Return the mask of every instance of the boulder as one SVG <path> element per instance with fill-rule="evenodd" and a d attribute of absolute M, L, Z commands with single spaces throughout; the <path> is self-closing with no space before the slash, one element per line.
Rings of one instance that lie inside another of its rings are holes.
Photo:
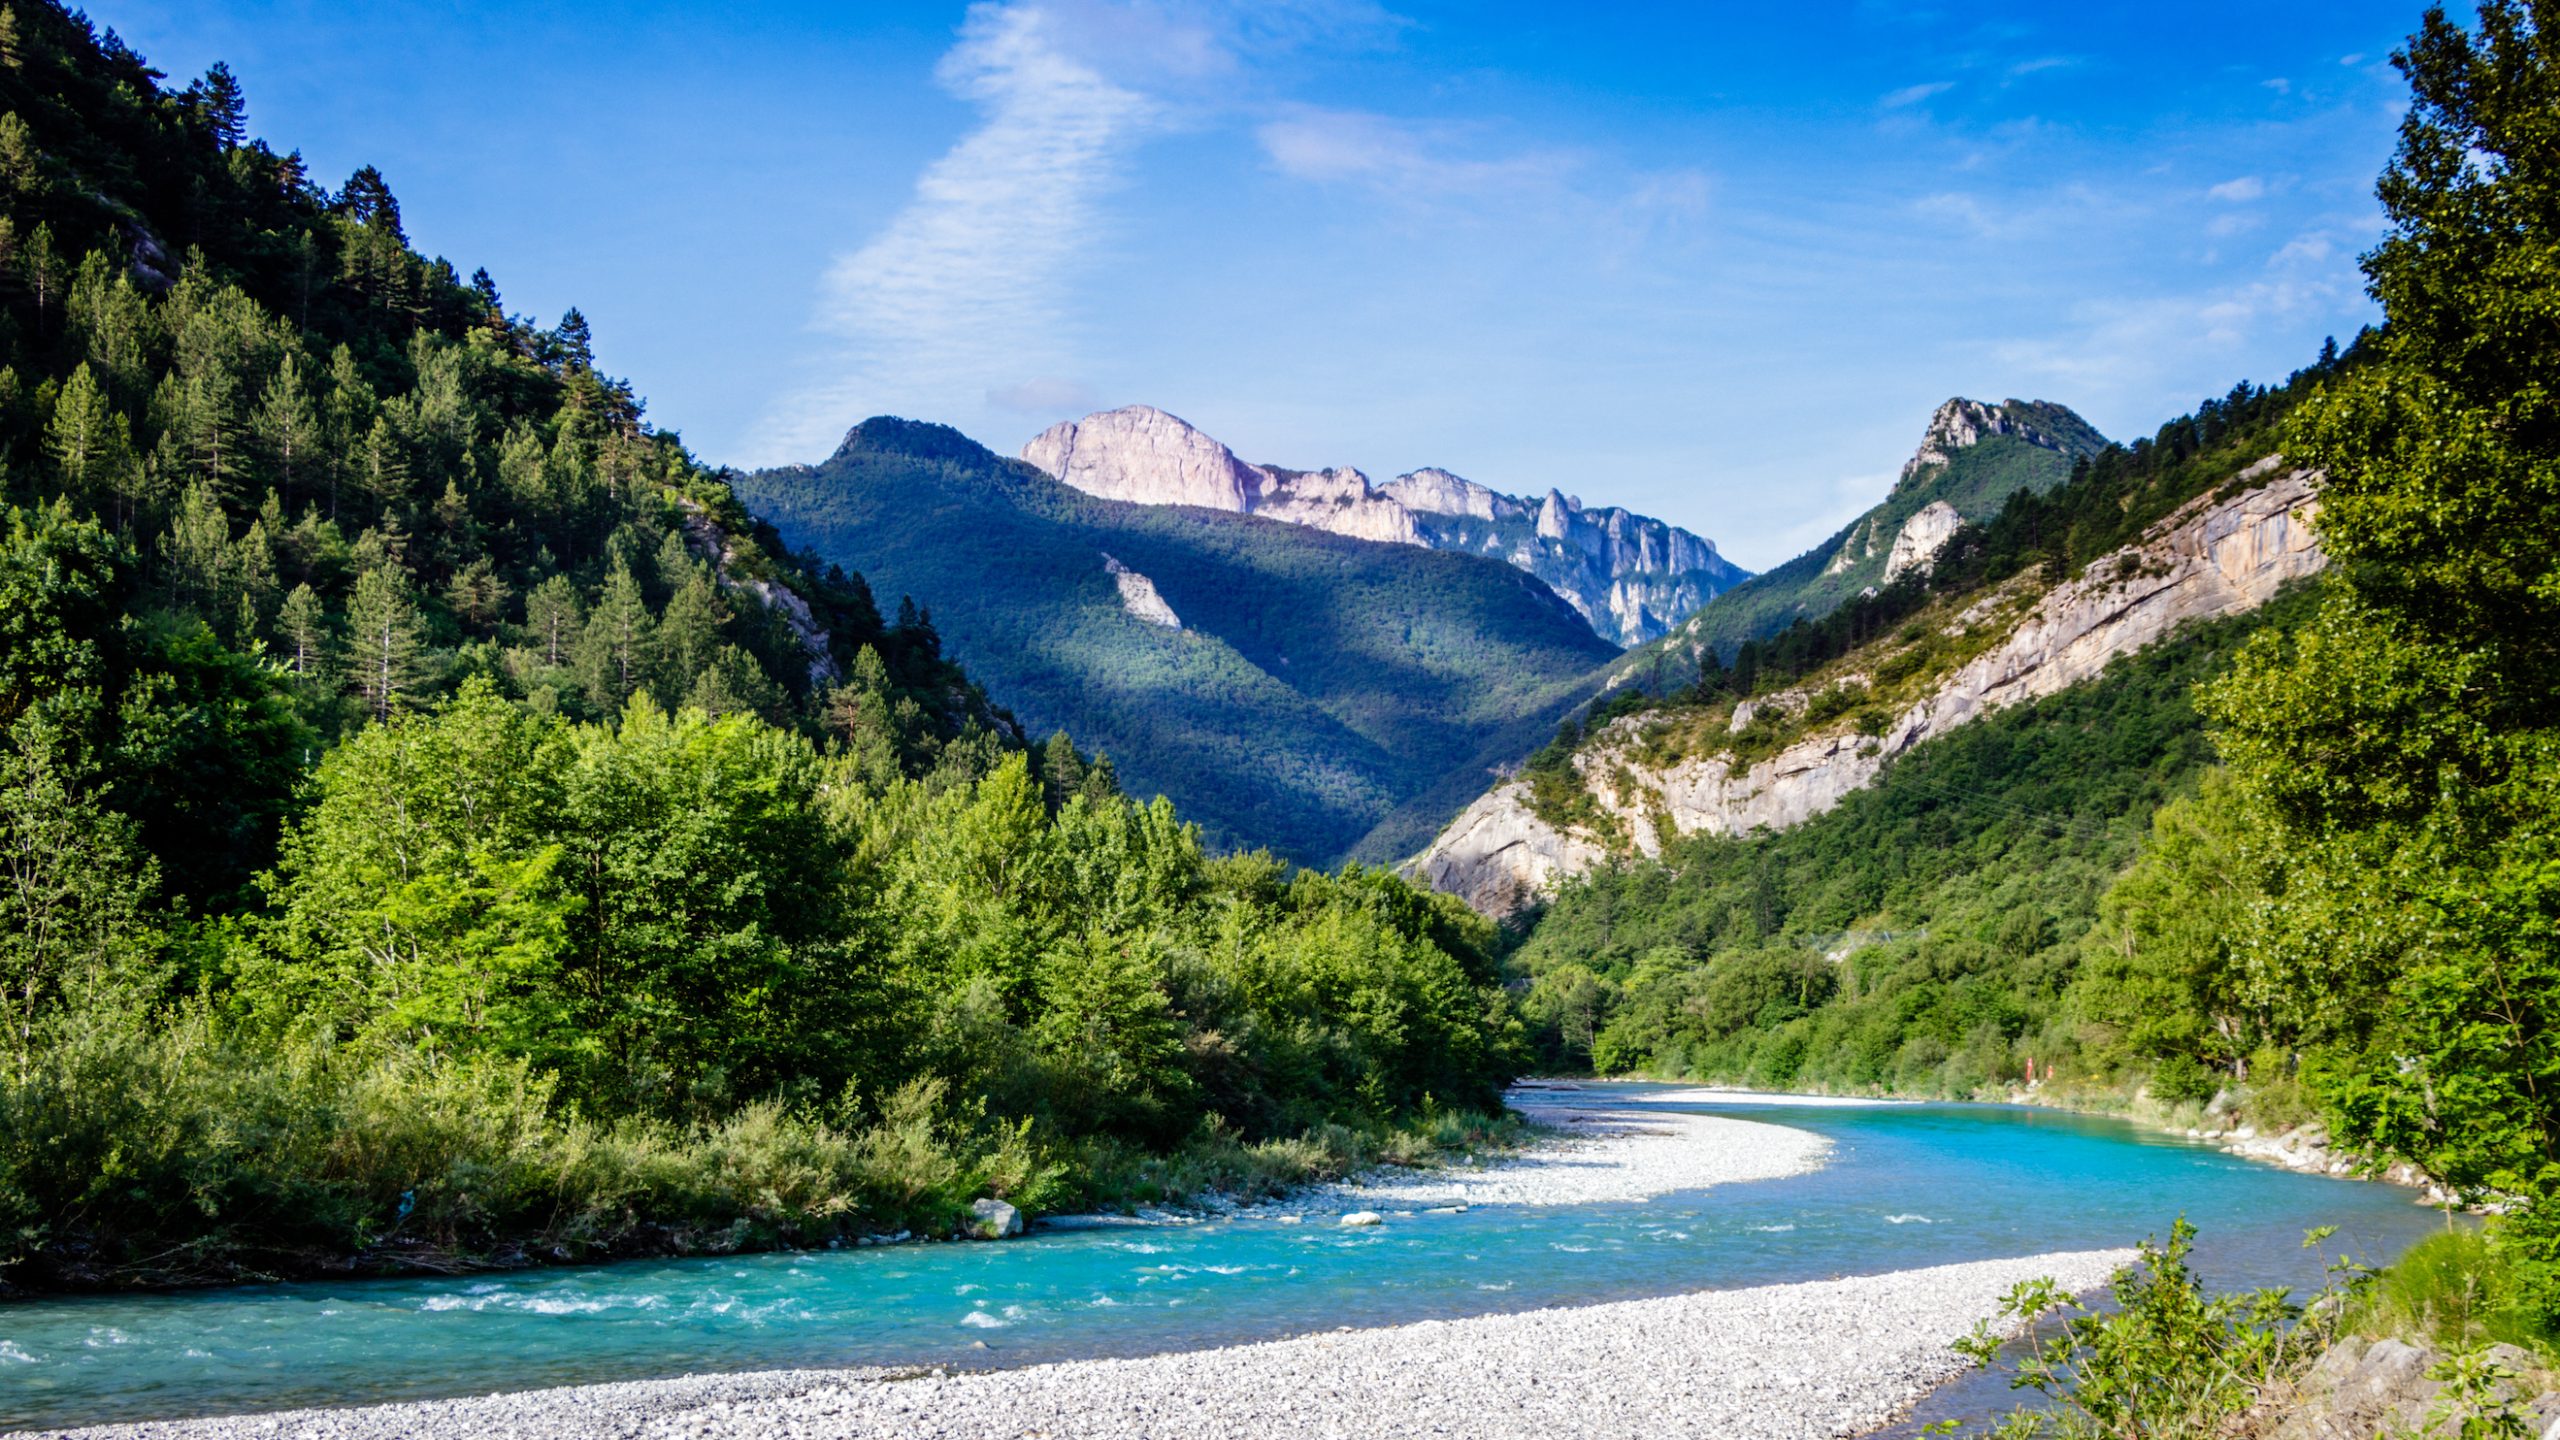
<path fill-rule="evenodd" d="M 973 1202 L 968 1230 L 974 1238 L 992 1240 L 1020 1236 L 1024 1230 L 1024 1222 L 1020 1210 L 1008 1203 L 994 1198 L 982 1198 Z"/>
<path fill-rule="evenodd" d="M 1382 1225 L 1384 1217 L 1378 1212 L 1365 1210 L 1346 1213 L 1340 1217 L 1339 1223 L 1345 1227 L 1369 1227 Z"/>

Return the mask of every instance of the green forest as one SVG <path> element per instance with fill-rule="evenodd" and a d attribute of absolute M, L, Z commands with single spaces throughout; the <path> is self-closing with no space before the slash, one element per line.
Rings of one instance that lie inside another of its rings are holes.
<path fill-rule="evenodd" d="M 574 309 L 550 327 L 505 312 L 496 283 L 410 249 L 390 184 L 367 168 L 333 189 L 244 131 L 241 87 L 221 66 L 182 88 L 51 0 L 0 5 L 0 447 L 7 487 L 0 597 L 0 1287 L 96 1286 L 821 1243 L 889 1229 L 950 1233 L 982 1195 L 1037 1209 L 1259 1186 L 1478 1137 L 1523 1054 L 1498 986 L 1489 927 L 1379 871 L 1301 872 L 1260 852 L 1216 854 L 1165 804 L 1129 800 L 1111 763 L 1060 735 L 1034 746 L 950 659 L 918 598 L 885 620 L 861 577 L 796 557 L 597 364 L 595 336 Z"/>
<path fill-rule="evenodd" d="M 1541 582 L 1487 557 L 1371 542 L 1257 517 L 1104 500 L 1054 481 L 1026 463 L 997 456 L 947 427 L 875 417 L 855 427 L 828 461 L 740 477 L 737 492 L 795 543 L 901 590 L 934 597 L 940 629 L 982 682 L 1042 731 L 1060 727 L 1115 757 L 1133 791 L 1176 795 L 1217 846 L 1264 846 L 1301 864 L 1332 865 L 1351 852 L 1389 862 L 1413 853 L 1470 797 L 1489 764 L 1516 757 L 1512 736 L 1537 737 L 1590 691 L 1596 669 L 1619 653 Z M 1105 565 L 1106 556 L 1147 577 L 1182 622 L 1176 630 L 1130 616 Z"/>
<path fill-rule="evenodd" d="M 1956 539 L 1933 572 L 1717 659 L 1671 696 L 1622 695 L 1584 721 L 1644 714 L 1668 733 L 1841 663 L 1928 648 L 1904 622 L 2004 579 L 2069 576 L 2190 496 L 2226 488 L 2249 458 L 2274 450 L 2325 475 L 2316 527 L 2333 561 L 2323 578 L 2250 616 L 2201 628 L 2116 664 L 2101 681 L 1977 723 L 1918 749 L 1836 810 L 1785 834 L 1700 839 L 1563 885 L 1514 957 L 1542 1063 L 1786 1085 L 1963 1096 L 2013 1094 L 2027 1080 L 2066 1103 L 2116 1106 L 2132 1095 L 2184 1115 L 2217 1094 L 2262 1128 L 2321 1118 L 2346 1148 L 2414 1162 L 2457 1193 L 2504 1210 L 2489 1233 L 2548 1330 L 2560 1317 L 2560 973 L 2560 431 L 2560 346 L 2537 320 L 2553 309 L 2560 146 L 2547 122 L 2560 72 L 2520 6 L 2489 4 L 2471 32 L 2434 12 L 2399 60 L 2414 96 L 2379 192 L 2391 229 L 2363 264 L 2387 323 L 2270 391 L 2244 387 L 2140 443 L 2085 459 L 2059 488 L 2022 494 Z M 1571 723 L 1542 757 L 1550 808 L 1573 820 L 1566 763 L 1587 732 Z"/>

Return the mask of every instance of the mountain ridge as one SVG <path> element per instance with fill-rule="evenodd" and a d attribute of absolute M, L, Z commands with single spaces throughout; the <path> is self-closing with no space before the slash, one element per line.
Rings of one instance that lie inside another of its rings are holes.
<path fill-rule="evenodd" d="M 1055 480 L 1028 462 L 999 456 L 948 426 L 880 417 L 856 425 L 828 461 L 738 477 L 736 490 L 796 548 L 866 574 L 882 595 L 931 596 L 930 629 L 1035 733 L 1058 727 L 1111 756 L 1132 793 L 1166 793 L 1222 847 L 1267 846 L 1294 860 L 1329 863 L 1408 800 L 1476 761 L 1489 740 L 1528 717 L 1546 728 L 1583 695 L 1583 680 L 1616 650 L 1535 577 L 1487 558 L 1372 541 L 1259 516 L 1110 500 Z"/>
<path fill-rule="evenodd" d="M 1543 497 L 1505 494 L 1438 467 L 1423 467 L 1379 484 L 1354 467 L 1306 470 L 1250 463 L 1190 423 L 1153 406 L 1132 405 L 1053 425 L 1024 445 L 1020 458 L 1067 485 L 1107 499 L 1245 513 L 1371 540 L 1493 556 L 1540 578 L 1577 610 L 1599 635 L 1621 645 L 1643 644 L 1750 574 L 1721 555 L 1712 541 L 1676 526 L 1617 507 L 1592 507 L 1552 486 Z"/>

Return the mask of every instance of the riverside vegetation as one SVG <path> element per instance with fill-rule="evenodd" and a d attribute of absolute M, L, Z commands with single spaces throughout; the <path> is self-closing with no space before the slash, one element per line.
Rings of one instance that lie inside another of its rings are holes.
<path fill-rule="evenodd" d="M 1890 684 L 1898 659 L 1925 669 L 1945 638 L 1926 621 L 2003 578 L 2057 580 L 2184 498 L 2232 482 L 2243 464 L 2274 449 L 2325 474 L 2316 527 L 2334 562 L 2319 582 L 2268 608 L 2123 661 L 2098 683 L 1984 721 L 1914 752 L 1869 791 L 1787 834 L 1694 839 L 1563 886 L 1521 947 L 1529 1014 L 1547 1060 L 1752 1082 L 2003 1095 L 2010 1076 L 2086 1104 L 2128 1095 L 2191 1107 L 2219 1093 L 2260 1126 L 2322 1118 L 2344 1148 L 2414 1162 L 2460 1196 L 2496 1203 L 2493 1244 L 2534 1324 L 2560 1322 L 2560 872 L 2553 847 L 2560 803 L 2560 348 L 2546 325 L 2560 222 L 2560 65 L 2538 9 L 2492 2 L 2468 32 L 2435 10 L 2398 58 L 2414 99 L 2379 190 L 2391 229 L 2363 263 L 2387 323 L 2274 391 L 2239 390 L 2138 447 L 2101 454 L 2049 495 L 2018 494 L 1994 520 L 1956 538 L 1938 570 L 1706 666 L 1686 695 L 1615 700 L 1599 717 L 1654 708 L 1666 744 L 1750 745 L 1753 732 L 1697 723 L 1747 696 L 1856 670 Z M 1582 736 L 1570 729 L 1533 768 L 1562 765 Z"/>
<path fill-rule="evenodd" d="M 391 188 L 369 168 L 332 191 L 243 131 L 240 87 L 224 68 L 174 90 L 117 39 L 50 0 L 18 0 L 0 8 L 0 449 L 8 489 L 0 580 L 0 1286 L 95 1285 L 820 1242 L 899 1228 L 945 1233 L 986 1193 L 1036 1209 L 1262 1186 L 1486 1138 L 1518 1051 L 1481 921 L 1382 872 L 1298 873 L 1258 852 L 1213 857 L 1168 806 L 1124 797 L 1109 764 L 1059 735 L 1035 749 L 943 653 L 929 612 L 907 602 L 885 623 L 861 578 L 797 560 L 597 366 L 577 312 L 548 329 L 502 311 L 495 283 L 410 250 Z"/>

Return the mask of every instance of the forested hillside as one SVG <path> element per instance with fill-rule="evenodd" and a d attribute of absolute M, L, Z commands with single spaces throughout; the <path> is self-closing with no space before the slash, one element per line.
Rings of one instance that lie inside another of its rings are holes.
<path fill-rule="evenodd" d="M 1689 661 L 1704 650 L 1728 659 L 1742 644 L 1766 638 L 1801 620 L 1818 620 L 1865 591 L 1889 583 L 1886 569 L 1897 535 L 1913 516 L 1936 503 L 1950 507 L 1965 520 L 1982 521 L 1995 514 L 2012 495 L 2048 490 L 2072 475 L 2075 464 L 2107 449 L 2108 441 L 2076 413 L 2056 403 L 2011 400 L 1997 407 L 1953 399 L 1943 406 L 1896 486 L 1885 500 L 1809 551 L 1710 600 L 1704 607 L 1655 644 L 1667 654 Z M 1944 432 L 1951 412 L 1961 408 L 1965 419 L 1975 413 L 2016 433 L 1992 431 L 1958 443 Z"/>
<path fill-rule="evenodd" d="M 2148 448 L 2103 454 L 2048 497 L 2023 496 L 1949 549 L 1926 589 L 2084 558 L 2110 531 L 2216 477 L 2210 421 L 2321 476 L 2316 532 L 2334 563 L 2313 590 L 2120 661 L 2100 683 L 1977 723 L 1916 750 L 1829 814 L 1780 835 L 1694 840 L 1563 887 L 1519 955 L 1536 982 L 1526 1004 L 1551 1058 L 1737 1079 L 1968 1094 L 2015 1075 L 2069 1101 L 2142 1090 L 2155 1104 L 2195 1106 L 2214 1094 L 2260 1127 L 2320 1117 L 2339 1145 L 2415 1163 L 2459 1195 L 2494 1203 L 2490 1235 L 2532 1326 L 2560 1324 L 2560 947 L 2560 488 L 2560 342 L 2522 317 L 2550 312 L 2560 205 L 2560 147 L 2549 119 L 2559 67 L 2540 22 L 2520 4 L 2488 3 L 2468 30 L 2437 10 L 2396 60 L 2415 93 L 2379 191 L 2391 228 L 2363 266 L 2388 323 L 2275 393 L 2243 395 L 2174 425 Z M 1898 587 L 1707 670 L 1675 709 L 1874 659 L 1856 649 L 1926 604 Z"/>
<path fill-rule="evenodd" d="M 1059 734 L 1035 749 L 950 661 L 920 603 L 885 624 L 860 577 L 800 564 L 599 365 L 576 311 L 549 328 L 503 312 L 496 284 L 410 250 L 390 184 L 368 168 L 332 189 L 243 131 L 240 86 L 223 68 L 176 90 L 114 37 L 46 0 L 0 7 L 0 441 L 7 487 L 0 595 L 0 1285 L 109 1284 L 807 1243 L 873 1229 L 951 1230 L 988 1193 L 1038 1208 L 1338 1168 L 1384 1144 L 1466 1131 L 1449 1108 L 1493 1106 L 1514 1048 L 1480 924 L 1381 873 L 1298 874 L 1260 853 L 1213 859 L 1169 806 L 1124 799 L 1108 764 Z"/>
<path fill-rule="evenodd" d="M 1354 539 L 1262 517 L 1104 500 L 1055 481 L 1026 463 L 997 456 L 945 427 L 878 418 L 858 426 L 825 464 L 757 473 L 737 481 L 741 494 L 795 543 L 902 591 L 933 596 L 936 633 L 1036 730 L 1063 728 L 1113 758 L 1135 793 L 1166 793 L 1220 845 L 1264 845 L 1301 863 L 1332 864 L 1398 806 L 1461 771 L 1480 784 L 1484 745 L 1525 718 L 1542 730 L 1575 698 L 1592 669 L 1616 651 L 1540 582 L 1497 560 Z M 1147 580 L 1177 625 L 1128 604 L 1112 563 Z M 1411 837 L 1416 844 L 1442 816 L 1430 815 Z"/>

